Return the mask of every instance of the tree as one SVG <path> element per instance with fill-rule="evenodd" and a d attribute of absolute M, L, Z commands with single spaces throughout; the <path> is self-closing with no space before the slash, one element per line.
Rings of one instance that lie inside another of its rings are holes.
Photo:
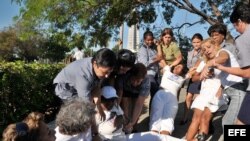
<path fill-rule="evenodd" d="M 39 50 L 37 46 L 40 42 L 40 39 L 42 39 L 38 36 L 33 36 L 23 42 L 18 36 L 18 29 L 15 27 L 10 27 L 8 28 L 7 28 L 1 32 L 0 33 L 0 60 L 12 61 L 15 60 L 19 59 L 28 61 L 32 61 L 38 57 L 39 55 Z"/>
<path fill-rule="evenodd" d="M 16 37 L 15 30 L 11 28 L 7 29 L 6 29 L 1 32 L 0 33 L 0 60 L 12 60 L 14 57 L 15 48 L 18 44 L 17 35 Z"/>
<path fill-rule="evenodd" d="M 19 27 L 17 23 L 14 27 L 5 28 L 4 30 L 0 32 L 0 60 L 12 61 L 17 60 L 24 60 L 29 62 L 32 61 L 40 59 L 49 59 L 49 61 L 54 62 L 60 61 L 64 59 L 65 55 L 65 53 L 70 50 L 69 49 L 66 45 L 61 43 L 63 36 L 62 36 L 58 33 L 53 35 L 48 38 L 43 37 L 40 33 L 35 32 L 35 30 L 33 30 L 33 34 L 29 36 L 28 36 L 22 33 L 27 33 L 24 28 Z"/>
<path fill-rule="evenodd" d="M 194 0 L 120 0 L 48 0 L 44 1 L 38 0 L 11 0 L 19 3 L 24 2 L 25 7 L 20 10 L 20 15 L 19 20 L 22 20 L 23 25 L 28 26 L 33 26 L 37 28 L 47 28 L 46 32 L 50 32 L 51 34 L 60 32 L 60 33 L 65 35 L 66 39 L 64 40 L 65 44 L 68 43 L 67 47 L 72 48 L 75 43 L 80 44 L 84 47 L 91 46 L 107 46 L 108 41 L 115 35 L 117 35 L 119 27 L 125 22 L 130 26 L 136 24 L 141 27 L 145 25 L 154 23 L 159 13 L 157 13 L 157 7 L 164 9 L 162 13 L 167 23 L 171 25 L 171 20 L 175 12 L 181 9 L 188 11 L 191 14 L 198 15 L 201 19 L 194 24 L 200 23 L 201 24 L 206 22 L 212 25 L 216 23 L 221 23 L 228 24 L 228 18 L 232 9 L 236 2 L 243 1 L 241 0 L 209 0 L 198 2 Z M 84 41 L 80 42 L 75 37 L 80 35 Z M 195 23 L 183 23 L 191 26 Z"/>

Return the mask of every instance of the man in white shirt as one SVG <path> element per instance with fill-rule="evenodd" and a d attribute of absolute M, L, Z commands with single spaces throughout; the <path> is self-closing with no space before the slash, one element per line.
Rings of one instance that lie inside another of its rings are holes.
<path fill-rule="evenodd" d="M 83 59 L 84 55 L 84 54 L 79 46 L 78 48 L 77 46 L 77 51 L 74 53 L 73 58 L 75 58 L 77 60 Z"/>

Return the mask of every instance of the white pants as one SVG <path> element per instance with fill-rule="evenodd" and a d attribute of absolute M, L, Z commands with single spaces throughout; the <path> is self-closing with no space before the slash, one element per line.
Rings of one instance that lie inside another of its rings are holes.
<path fill-rule="evenodd" d="M 153 132 L 140 132 L 142 133 L 127 134 L 129 135 L 121 136 L 117 136 L 111 139 L 113 141 L 184 141 L 186 140 L 177 138 L 167 135 L 158 134 Z"/>
<path fill-rule="evenodd" d="M 164 130 L 170 132 L 171 134 L 174 129 L 174 120 L 176 116 L 178 108 L 178 102 L 176 96 L 169 91 L 167 90 L 159 90 L 155 95 L 153 98 L 151 108 L 150 117 L 150 121 L 149 126 L 150 130 L 151 130 L 159 131 L 160 132 Z"/>

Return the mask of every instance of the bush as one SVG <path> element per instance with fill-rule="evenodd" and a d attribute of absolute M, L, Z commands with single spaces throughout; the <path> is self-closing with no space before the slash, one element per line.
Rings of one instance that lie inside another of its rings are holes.
<path fill-rule="evenodd" d="M 44 113 L 48 112 L 48 109 L 52 109 L 57 106 L 59 102 L 57 102 L 58 98 L 54 95 L 53 79 L 62 68 L 65 64 L 48 64 L 32 63 L 26 64 L 21 61 L 16 62 L 0 62 L 0 110 L 0 125 L 2 129 L 10 123 L 21 121 L 27 114 L 33 111 L 36 111 Z"/>

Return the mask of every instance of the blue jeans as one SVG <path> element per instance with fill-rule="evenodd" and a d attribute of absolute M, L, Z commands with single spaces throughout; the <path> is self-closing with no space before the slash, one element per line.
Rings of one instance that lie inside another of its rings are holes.
<path fill-rule="evenodd" d="M 239 110 L 241 106 L 241 104 L 244 98 L 246 93 L 245 88 L 246 88 L 244 84 L 242 83 L 237 83 L 225 89 L 224 88 L 224 93 L 225 93 L 229 96 L 230 100 L 229 106 L 222 120 L 222 127 L 224 127 L 224 125 L 230 125 L 235 124 L 236 119 L 239 112 Z"/>

